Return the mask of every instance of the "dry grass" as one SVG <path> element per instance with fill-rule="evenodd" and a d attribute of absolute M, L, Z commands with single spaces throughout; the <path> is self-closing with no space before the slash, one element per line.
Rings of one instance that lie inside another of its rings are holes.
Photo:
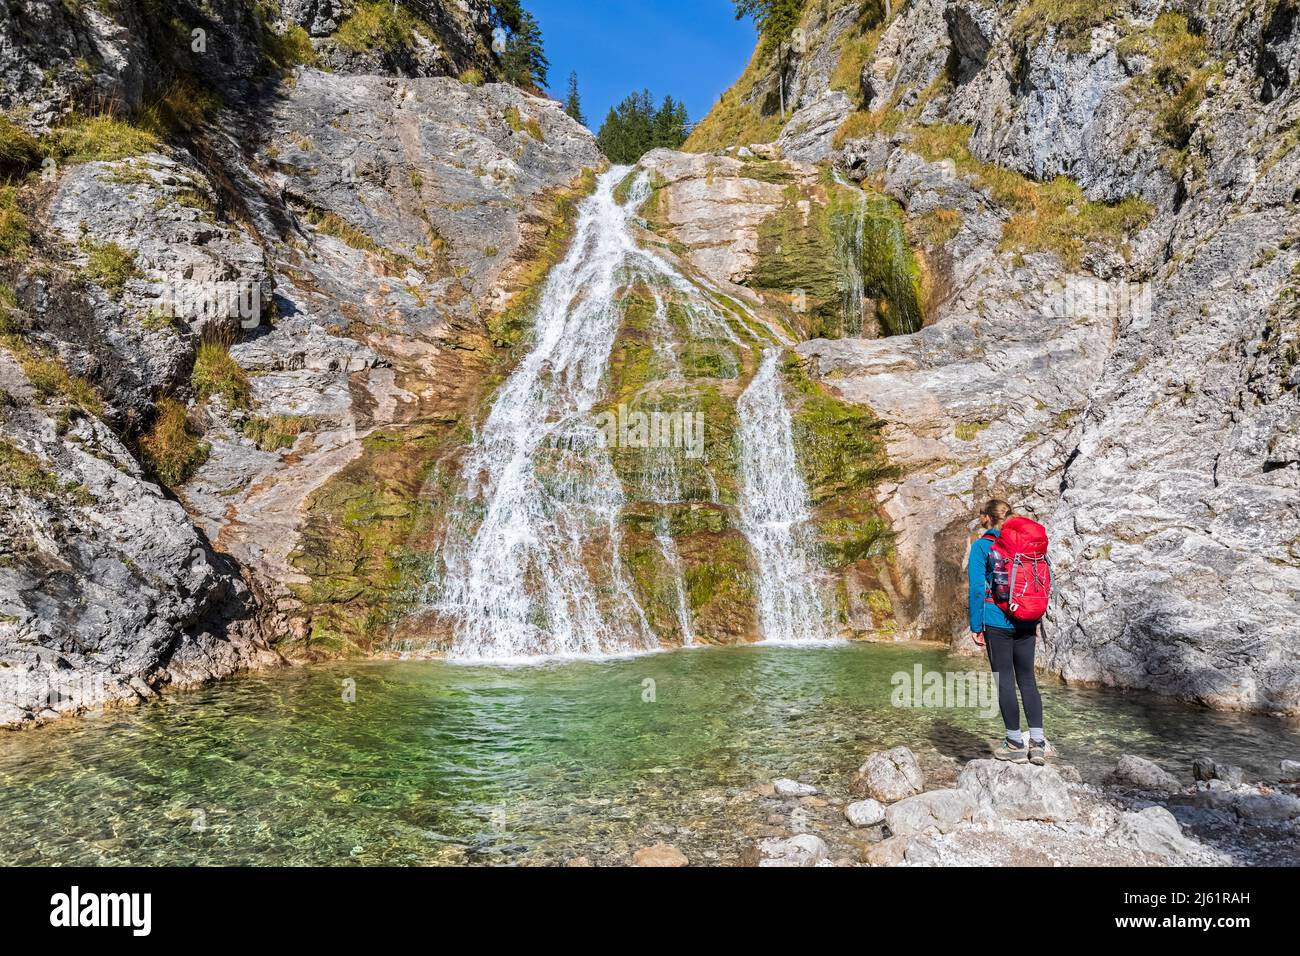
<path fill-rule="evenodd" d="M 59 493 L 60 487 L 58 480 L 54 474 L 47 470 L 39 459 L 17 447 L 10 439 L 0 437 L 0 487 L 25 492 L 34 496 L 49 497 Z"/>
<path fill-rule="evenodd" d="M 383 0 L 376 2 L 361 2 L 354 8 L 352 14 L 342 25 L 334 35 L 334 39 L 342 46 L 353 51 L 364 52 L 376 47 L 389 53 L 413 47 L 416 34 L 428 35 L 428 27 L 406 8 Z"/>
<path fill-rule="evenodd" d="M 191 383 L 199 401 L 205 401 L 212 396 L 220 395 L 232 409 L 247 407 L 251 396 L 251 386 L 247 374 L 230 355 L 228 343 L 209 337 L 200 343 L 191 377 Z"/>
<path fill-rule="evenodd" d="M 40 400 L 58 399 L 97 417 L 103 415 L 103 403 L 93 386 L 86 380 L 71 374 L 54 355 L 47 355 L 33 347 L 30 343 L 15 332 L 0 333 L 0 344 L 10 352 L 21 367 Z"/>
<path fill-rule="evenodd" d="M 312 419 L 302 416 L 279 415 L 268 417 L 250 417 L 241 430 L 262 451 L 274 451 L 292 447 L 301 433 L 312 427 L 314 423 Z"/>
<path fill-rule="evenodd" d="M 968 149 L 971 127 L 949 124 L 918 127 L 912 131 L 911 148 L 930 162 L 949 158 L 996 202 L 1011 209 L 1015 213 L 1004 226 L 1001 248 L 1019 253 L 1048 252 L 1056 253 L 1067 267 L 1077 269 L 1090 242 L 1119 246 L 1131 232 L 1145 224 L 1153 213 L 1147 202 L 1132 196 L 1114 205 L 1086 200 L 1079 185 L 1064 176 L 1045 183 L 1035 182 L 1014 171 L 977 160 Z"/>
<path fill-rule="evenodd" d="M 759 105 L 747 102 L 759 80 L 765 72 L 765 59 L 760 50 L 756 50 L 736 84 L 724 94 L 709 112 L 696 126 L 681 148 L 688 152 L 707 153 L 733 146 L 772 142 L 779 136 L 783 124 L 779 114 L 764 115 Z"/>
<path fill-rule="evenodd" d="M 163 399 L 158 404 L 158 414 L 152 429 L 141 441 L 141 450 L 154 475 L 167 486 L 182 485 L 206 460 L 211 449 L 190 425 L 185 406 L 171 399 Z"/>
<path fill-rule="evenodd" d="M 17 187 L 10 185 L 0 186 L 0 260 L 15 260 L 23 258 L 30 247 L 31 239 L 27 218 L 19 206 Z"/>
<path fill-rule="evenodd" d="M 0 174 L 12 175 L 21 173 L 40 162 L 41 150 L 38 141 L 17 124 L 8 116 L 0 113 Z"/>
<path fill-rule="evenodd" d="M 71 163 L 94 161 L 114 161 L 154 150 L 159 146 L 158 138 L 154 133 L 119 119 L 109 112 L 91 117 L 74 116 L 63 125 L 52 130 L 44 141 L 45 150 L 54 158 Z"/>
<path fill-rule="evenodd" d="M 1050 27 L 1056 27 L 1056 40 L 1071 52 L 1084 52 L 1089 48 L 1091 32 L 1116 14 L 1120 8 L 1119 0 L 1029 0 L 1018 4 L 1020 8 L 1012 26 L 1013 36 L 1025 43 L 1036 43 L 1044 37 Z"/>
<path fill-rule="evenodd" d="M 87 264 L 80 270 L 83 278 L 103 288 L 114 298 L 120 297 L 128 280 L 142 275 L 136 265 L 135 253 L 113 242 L 96 242 L 87 238 L 82 240 L 80 247 L 88 256 Z"/>

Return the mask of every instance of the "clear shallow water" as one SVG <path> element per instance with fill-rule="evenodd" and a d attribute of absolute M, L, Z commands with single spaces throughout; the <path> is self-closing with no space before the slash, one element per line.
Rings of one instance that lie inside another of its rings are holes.
<path fill-rule="evenodd" d="M 980 660 L 952 659 L 937 649 L 912 646 L 845 645 L 819 648 L 763 647 L 689 650 L 620 660 L 498 668 L 431 662 L 344 663 L 234 680 L 97 718 L 0 736 L 0 864 L 311 864 L 336 865 L 557 862 L 582 853 L 596 862 L 625 861 L 634 848 L 667 839 L 701 862 L 734 860 L 745 837 L 761 831 L 770 808 L 735 797 L 772 777 L 806 775 L 832 796 L 844 796 L 848 775 L 871 750 L 904 743 L 929 763 L 974 757 L 1000 732 L 1000 721 L 967 710 L 899 709 L 890 705 L 891 675 L 914 668 L 980 669 Z M 1150 756 L 1181 775 L 1200 753 L 1240 764 L 1262 777 L 1274 775 L 1278 757 L 1300 755 L 1300 725 L 1271 719 L 1212 713 L 1146 697 L 1047 685 L 1048 735 L 1088 779 L 1099 778 L 1123 751 Z M 343 702 L 344 679 L 356 681 L 356 703 Z"/>

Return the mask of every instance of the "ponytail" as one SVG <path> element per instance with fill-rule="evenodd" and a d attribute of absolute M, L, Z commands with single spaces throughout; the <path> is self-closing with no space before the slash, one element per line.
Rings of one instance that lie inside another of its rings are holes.
<path fill-rule="evenodd" d="M 980 513 L 991 521 L 994 527 L 1000 526 L 1012 513 L 1012 508 L 1006 501 L 999 499 L 990 499 Z"/>

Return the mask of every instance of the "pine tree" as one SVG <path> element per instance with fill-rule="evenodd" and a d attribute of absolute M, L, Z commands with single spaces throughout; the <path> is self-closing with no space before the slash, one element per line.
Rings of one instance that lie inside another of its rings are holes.
<path fill-rule="evenodd" d="M 541 30 L 534 16 L 526 10 L 520 9 L 517 20 L 518 26 L 507 38 L 506 50 L 502 57 L 502 70 L 507 81 L 517 86 L 539 89 L 546 87 L 549 64 L 544 52 Z"/>
<path fill-rule="evenodd" d="M 620 165 L 635 163 L 645 152 L 655 148 L 679 148 L 687 137 L 689 121 L 685 105 L 667 95 L 657 109 L 649 89 L 628 95 L 616 108 L 611 108 L 597 135 L 598 146 L 612 162 Z"/>
<path fill-rule="evenodd" d="M 805 0 L 733 0 L 736 10 L 736 19 L 748 17 L 754 21 L 761 35 L 764 49 L 770 49 L 775 45 L 785 42 L 791 35 L 799 23 Z"/>
<path fill-rule="evenodd" d="M 580 96 L 576 71 L 570 73 L 568 84 L 568 92 L 564 108 L 566 113 L 577 122 L 585 126 L 587 121 L 582 112 Z"/>

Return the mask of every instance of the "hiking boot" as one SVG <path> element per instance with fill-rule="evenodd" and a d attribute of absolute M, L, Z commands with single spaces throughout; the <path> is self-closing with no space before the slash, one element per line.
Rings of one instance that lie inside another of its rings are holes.
<path fill-rule="evenodd" d="M 1028 758 L 1031 764 L 1041 766 L 1047 763 L 1046 741 L 1031 741 L 1029 745 Z"/>
<path fill-rule="evenodd" d="M 1000 746 L 993 750 L 994 759 L 1016 763 L 1025 763 L 1028 759 L 1028 751 L 1024 745 L 1015 743 L 1009 739 L 1004 739 Z"/>

